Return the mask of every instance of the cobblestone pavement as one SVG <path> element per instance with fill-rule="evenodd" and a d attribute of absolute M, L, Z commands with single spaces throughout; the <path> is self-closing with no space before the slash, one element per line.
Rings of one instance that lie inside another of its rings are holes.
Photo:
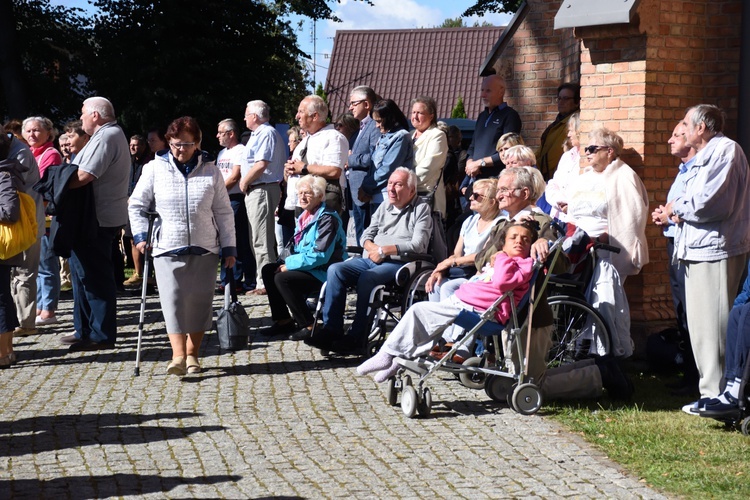
<path fill-rule="evenodd" d="M 220 354 L 216 335 L 206 336 L 203 346 L 203 373 L 180 378 L 165 374 L 170 352 L 156 296 L 149 296 L 140 377 L 133 377 L 140 298 L 119 298 L 120 341 L 114 351 L 68 354 L 57 338 L 72 331 L 71 299 L 61 301 L 60 326 L 40 330 L 41 334 L 14 339 L 20 363 L 0 373 L 0 498 L 100 498 L 104 497 L 215 498 L 298 497 L 309 498 L 554 498 L 558 497 L 659 498 L 663 496 L 625 474 L 603 456 L 541 415 L 525 417 L 491 402 L 482 391 L 469 391 L 449 376 L 432 382 L 433 414 L 429 419 L 407 419 L 399 409 L 387 405 L 383 389 L 367 377 L 355 376 L 356 359 L 326 359 L 305 344 L 255 337 L 251 349 L 234 354 Z M 264 296 L 242 298 L 256 326 L 271 325 Z"/>

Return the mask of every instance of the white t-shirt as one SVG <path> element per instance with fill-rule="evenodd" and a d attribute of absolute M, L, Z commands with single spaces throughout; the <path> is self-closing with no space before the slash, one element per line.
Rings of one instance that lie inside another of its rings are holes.
<path fill-rule="evenodd" d="M 463 255 L 468 255 L 476 253 L 483 248 L 491 232 L 491 230 L 502 216 L 498 214 L 491 224 L 488 224 L 481 233 L 478 230 L 478 225 L 480 218 L 480 214 L 476 213 L 465 220 L 461 227 L 460 234 L 463 238 L 464 247 L 463 250 Z"/>
<path fill-rule="evenodd" d="M 338 178 L 343 190 L 347 180 L 343 174 L 343 170 L 348 158 L 349 145 L 345 136 L 336 130 L 330 123 L 307 139 L 306 163 L 310 164 L 326 166 L 334 166 L 342 170 L 342 175 Z M 302 143 L 298 147 L 303 147 Z"/>
<path fill-rule="evenodd" d="M 216 165 L 219 169 L 225 181 L 230 176 L 235 165 L 242 165 L 245 160 L 245 146 L 240 143 L 229 149 L 227 148 L 222 149 L 217 156 Z M 228 194 L 241 194 L 241 192 L 238 181 L 235 186 L 228 190 Z"/>
<path fill-rule="evenodd" d="M 603 175 L 591 170 L 589 170 L 576 178 L 570 187 L 571 194 L 568 207 L 568 220 L 583 230 L 591 237 L 597 237 L 608 231 L 608 224 L 607 219 L 608 215 L 606 193 L 606 183 Z"/>

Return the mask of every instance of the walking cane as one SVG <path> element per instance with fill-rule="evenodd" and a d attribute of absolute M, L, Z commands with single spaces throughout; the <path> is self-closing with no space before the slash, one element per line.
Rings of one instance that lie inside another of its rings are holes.
<path fill-rule="evenodd" d="M 155 219 L 160 215 L 156 212 L 141 210 L 141 216 L 148 218 L 148 227 L 144 257 L 144 265 L 141 297 L 140 306 L 140 312 L 138 330 L 137 350 L 134 376 L 140 376 L 140 363 L 142 336 L 144 327 L 146 299 L 149 273 L 149 259 L 151 251 L 151 238 Z"/>

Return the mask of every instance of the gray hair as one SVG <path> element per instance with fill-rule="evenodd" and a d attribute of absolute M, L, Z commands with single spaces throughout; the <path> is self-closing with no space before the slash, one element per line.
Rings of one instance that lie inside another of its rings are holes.
<path fill-rule="evenodd" d="M 356 95 L 368 101 L 372 106 L 378 99 L 376 92 L 369 86 L 362 85 L 356 87 L 350 92 L 350 96 Z"/>
<path fill-rule="evenodd" d="M 261 100 L 254 100 L 247 103 L 247 108 L 249 112 L 257 115 L 259 121 L 263 123 L 267 122 L 270 118 L 270 109 L 267 103 Z"/>
<path fill-rule="evenodd" d="M 54 141 L 57 136 L 58 132 L 54 126 L 51 120 L 45 117 L 41 116 L 31 116 L 23 120 L 22 125 L 22 134 L 25 129 L 27 124 L 31 122 L 35 122 L 39 123 L 44 130 L 48 132 L 51 141 Z"/>
<path fill-rule="evenodd" d="M 328 116 L 329 110 L 328 106 L 324 100 L 320 96 L 312 94 L 305 97 L 301 102 L 306 103 L 306 112 L 308 116 L 312 116 L 313 114 L 317 113 L 319 117 L 318 121 L 324 123 L 325 123 Z"/>
<path fill-rule="evenodd" d="M 507 161 L 510 157 L 514 157 L 518 160 L 528 162 L 532 166 L 536 165 L 536 157 L 534 151 L 530 147 L 523 145 L 516 145 L 509 148 L 505 153 L 505 158 Z"/>
<path fill-rule="evenodd" d="M 603 146 L 610 148 L 614 151 L 615 157 L 619 157 L 622 152 L 624 145 L 623 140 L 619 135 L 604 127 L 599 127 L 592 130 L 589 134 L 589 140 L 592 145 Z"/>
<path fill-rule="evenodd" d="M 304 175 L 297 183 L 297 190 L 304 186 L 308 186 L 313 193 L 314 197 L 321 200 L 325 197 L 325 192 L 327 184 L 326 180 L 322 177 L 314 175 Z"/>
<path fill-rule="evenodd" d="M 522 167 L 512 167 L 504 169 L 500 174 L 500 179 L 509 175 L 514 176 L 514 183 L 516 188 L 525 188 L 529 190 L 530 202 L 535 203 L 539 199 L 546 189 L 546 184 L 541 173 L 537 168 L 524 166 Z"/>
<path fill-rule="evenodd" d="M 237 123 L 234 119 L 228 118 L 219 122 L 218 126 L 220 126 L 224 124 L 227 131 L 237 131 L 238 128 Z"/>
<path fill-rule="evenodd" d="M 715 135 L 723 131 L 725 120 L 725 114 L 722 109 L 714 105 L 706 104 L 699 104 L 688 109 L 687 114 L 692 111 L 691 120 L 693 127 L 699 126 L 701 122 L 705 124 L 706 129 Z"/>
<path fill-rule="evenodd" d="M 418 182 L 418 178 L 414 170 L 409 169 L 405 167 L 398 167 L 390 174 L 392 175 L 398 172 L 405 173 L 408 177 L 407 182 L 407 186 L 411 189 L 416 191 Z"/>
<path fill-rule="evenodd" d="M 112 104 L 107 98 L 96 96 L 87 99 L 83 102 L 83 106 L 90 112 L 96 112 L 103 118 L 109 121 L 113 121 L 115 118 L 115 112 Z"/>
<path fill-rule="evenodd" d="M 412 100 L 411 107 L 413 108 L 414 104 L 418 103 L 422 104 L 426 107 L 428 114 L 429 112 L 432 116 L 430 123 L 433 127 L 437 125 L 437 104 L 434 98 L 427 96 L 420 96 Z"/>

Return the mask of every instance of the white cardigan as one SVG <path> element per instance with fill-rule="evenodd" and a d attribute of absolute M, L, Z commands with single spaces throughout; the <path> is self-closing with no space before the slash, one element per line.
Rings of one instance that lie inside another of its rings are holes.
<path fill-rule="evenodd" d="M 431 127 L 424 131 L 414 142 L 414 162 L 415 172 L 419 180 L 418 185 L 418 192 L 432 192 L 439 178 L 441 178 L 434 195 L 434 209 L 439 210 L 444 218 L 446 214 L 446 200 L 444 182 L 440 176 L 445 164 L 448 150 L 447 137 L 443 131 L 436 127 Z M 414 139 L 415 130 L 411 135 Z"/>
<path fill-rule="evenodd" d="M 147 220 L 140 213 L 153 205 L 159 214 L 153 233 L 153 255 L 157 256 L 187 246 L 204 248 L 212 253 L 218 253 L 221 248 L 236 247 L 233 211 L 221 173 L 213 161 L 208 161 L 208 154 L 202 154 L 195 169 L 186 178 L 177 168 L 171 154 L 167 152 L 143 166 L 142 174 L 129 200 L 129 216 L 135 242 L 144 241 L 148 226 Z"/>

